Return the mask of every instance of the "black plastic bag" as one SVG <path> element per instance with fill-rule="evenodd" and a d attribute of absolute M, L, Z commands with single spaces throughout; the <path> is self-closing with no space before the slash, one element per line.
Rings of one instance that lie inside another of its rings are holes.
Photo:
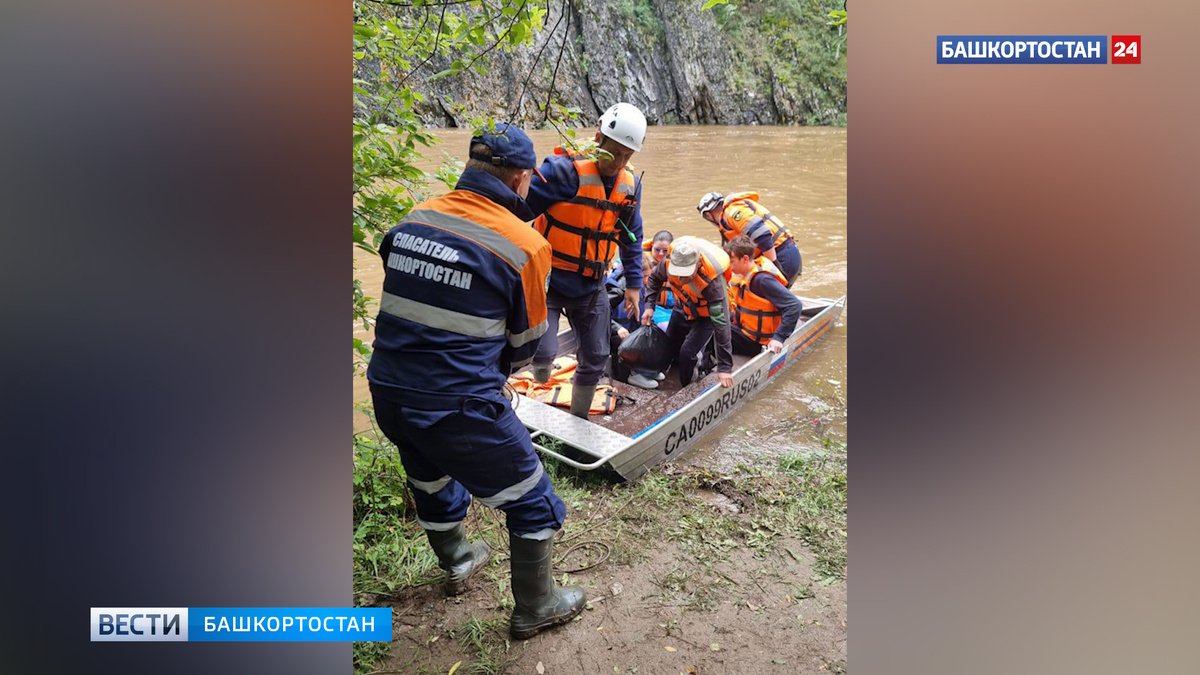
<path fill-rule="evenodd" d="M 640 370 L 660 372 L 665 371 L 673 359 L 669 338 L 666 333 L 655 325 L 640 327 L 623 340 L 618 350 L 620 358 L 626 363 Z"/>

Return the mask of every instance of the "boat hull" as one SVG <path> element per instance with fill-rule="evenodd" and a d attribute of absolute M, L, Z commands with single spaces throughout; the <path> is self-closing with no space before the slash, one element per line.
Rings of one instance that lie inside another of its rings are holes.
<path fill-rule="evenodd" d="M 812 351 L 823 336 L 833 329 L 845 306 L 846 296 L 834 300 L 802 324 L 784 343 L 784 350 L 778 355 L 765 351 L 736 370 L 732 387 L 725 389 L 714 383 L 689 403 L 656 421 L 631 437 L 616 434 L 593 423 L 572 416 L 565 411 L 522 398 L 516 411 L 532 434 L 535 446 L 545 454 L 578 468 L 590 470 L 607 464 L 626 480 L 636 479 L 655 466 L 683 455 L 714 429 L 729 419 L 735 411 L 766 388 L 774 378 Z"/>

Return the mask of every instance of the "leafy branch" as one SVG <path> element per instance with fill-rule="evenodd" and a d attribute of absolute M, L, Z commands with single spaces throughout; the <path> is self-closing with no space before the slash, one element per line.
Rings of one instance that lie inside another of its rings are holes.
<path fill-rule="evenodd" d="M 364 251 L 376 251 L 389 227 L 402 220 L 416 204 L 428 197 L 432 179 L 452 185 L 462 167 L 448 164 L 432 174 L 419 167 L 426 159 L 423 151 L 436 141 L 435 136 L 424 128 L 418 110 L 425 97 L 414 88 L 415 76 L 438 58 L 449 58 L 452 67 L 434 77 L 461 76 L 470 69 L 480 70 L 484 59 L 502 45 L 510 49 L 530 41 L 540 28 L 550 0 L 354 0 L 352 162 L 352 245 Z M 354 283 L 354 321 L 370 328 L 369 300 L 358 283 Z M 364 358 L 370 350 L 356 338 L 354 352 Z"/>

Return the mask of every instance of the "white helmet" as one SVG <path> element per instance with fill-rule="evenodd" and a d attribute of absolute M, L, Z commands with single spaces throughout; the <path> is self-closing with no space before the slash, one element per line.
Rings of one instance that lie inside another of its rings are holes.
<path fill-rule="evenodd" d="M 708 192 L 701 198 L 697 207 L 698 211 L 702 214 L 706 213 L 710 210 L 720 205 L 724 198 L 723 194 L 718 192 Z"/>
<path fill-rule="evenodd" d="M 640 151 L 645 137 L 647 123 L 644 114 L 635 106 L 628 103 L 621 102 L 613 105 L 604 112 L 599 121 L 600 133 L 635 151 Z"/>

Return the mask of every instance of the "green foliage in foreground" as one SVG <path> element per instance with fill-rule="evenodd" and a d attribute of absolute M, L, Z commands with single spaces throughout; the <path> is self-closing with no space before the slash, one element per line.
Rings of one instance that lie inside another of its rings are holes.
<path fill-rule="evenodd" d="M 449 62 L 450 66 L 429 78 L 462 77 L 484 70 L 488 53 L 528 43 L 543 26 L 549 0 L 464 0 L 448 3 L 437 0 L 407 0 L 395 3 L 376 1 L 354 0 L 352 67 L 353 77 L 352 162 L 352 242 L 358 247 L 373 253 L 390 227 L 401 220 L 426 194 L 427 183 L 434 177 L 416 166 L 435 139 L 434 135 L 425 130 L 414 108 L 423 98 L 412 86 L 427 64 Z M 372 322 L 360 281 L 354 279 L 353 321 L 369 328 Z M 356 373 L 370 352 L 365 344 L 355 340 Z"/>
<path fill-rule="evenodd" d="M 403 469 L 394 445 L 371 434 L 359 434 L 353 438 L 353 583 L 356 605 L 361 605 L 369 594 L 390 595 L 402 589 L 415 586 L 431 576 L 436 568 L 436 559 L 420 528 L 416 525 Z M 390 643 L 370 642 L 356 642 L 353 646 L 355 672 L 360 674 L 372 671 L 376 663 L 387 656 L 391 647 Z"/>
<path fill-rule="evenodd" d="M 449 154 L 439 169 L 427 173 L 417 165 L 426 159 L 425 152 L 437 139 L 424 127 L 414 108 L 424 99 L 413 87 L 418 79 L 471 78 L 489 66 L 488 55 L 530 43 L 543 26 L 550 0 L 452 0 L 406 0 L 394 3 L 381 0 L 355 0 L 353 29 L 352 210 L 352 239 L 354 246 L 374 254 L 388 230 L 403 219 L 412 208 L 430 195 L 429 188 L 434 179 L 453 188 L 464 165 Z M 572 145 L 577 153 L 594 155 L 598 152 L 590 141 L 576 142 L 574 128 L 582 111 L 562 106 L 552 97 L 537 104 L 545 112 L 544 121 L 559 128 L 565 144 Z M 369 308 L 370 299 L 356 277 L 353 281 L 353 322 L 370 331 L 373 321 Z M 646 0 L 624 0 L 646 30 L 662 29 Z M 354 337 L 354 373 L 360 373 L 371 355 L 368 345 Z M 490 127 L 515 110 L 495 110 L 493 115 L 468 122 L 472 128 Z M 429 64 L 449 62 L 450 66 L 428 77 Z"/>
<path fill-rule="evenodd" d="M 401 589 L 417 585 L 436 569 L 436 559 L 426 543 L 423 533 L 413 520 L 415 514 L 404 472 L 395 447 L 385 440 L 381 442 L 366 435 L 359 435 L 354 437 L 354 509 L 354 588 L 356 593 L 391 595 Z"/>

